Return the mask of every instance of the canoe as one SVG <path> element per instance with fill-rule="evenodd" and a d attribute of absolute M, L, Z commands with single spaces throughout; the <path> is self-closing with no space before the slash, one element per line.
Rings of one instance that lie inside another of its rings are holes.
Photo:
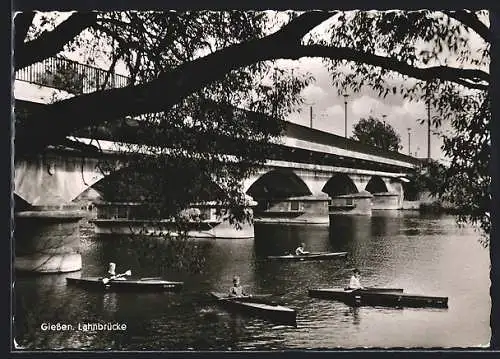
<path fill-rule="evenodd" d="M 87 277 L 83 278 L 66 278 L 68 284 L 76 285 L 82 287 L 97 289 L 133 291 L 178 291 L 183 287 L 183 282 L 168 281 L 160 278 L 147 278 L 129 279 L 129 278 L 122 280 L 120 279 L 112 280 L 104 284 L 101 277 Z"/>
<path fill-rule="evenodd" d="M 290 308 L 264 300 L 258 298 L 240 298 L 228 297 L 225 293 L 211 292 L 211 296 L 216 299 L 219 304 L 230 310 L 232 310 L 246 314 L 255 315 L 273 322 L 282 323 L 280 324 L 296 325 L 296 311 Z"/>
<path fill-rule="evenodd" d="M 267 259 L 286 260 L 296 261 L 315 260 L 324 260 L 331 259 L 342 258 L 347 256 L 347 252 L 312 252 L 305 255 L 293 255 L 293 254 L 278 256 L 268 256 Z"/>
<path fill-rule="evenodd" d="M 374 288 L 353 290 L 342 288 L 326 288 L 324 289 L 309 289 L 308 292 L 310 297 L 326 299 L 332 299 L 342 301 L 348 304 L 356 306 L 379 306 L 402 307 L 425 307 L 448 308 L 448 297 L 442 297 L 408 294 L 404 293 L 400 288 Z"/>

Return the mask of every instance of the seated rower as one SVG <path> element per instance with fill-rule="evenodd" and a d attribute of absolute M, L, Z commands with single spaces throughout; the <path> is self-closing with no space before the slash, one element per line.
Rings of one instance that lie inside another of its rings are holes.
<path fill-rule="evenodd" d="M 299 247 L 295 250 L 295 254 L 298 256 L 302 255 L 306 255 L 310 253 L 311 252 L 305 251 L 305 244 L 303 243 L 301 243 Z"/>
<path fill-rule="evenodd" d="M 232 297 L 243 297 L 248 296 L 243 292 L 243 288 L 240 283 L 240 279 L 239 276 L 234 276 L 233 281 L 233 285 L 231 288 L 229 292 L 229 296 Z"/>
<path fill-rule="evenodd" d="M 360 279 L 360 272 L 356 267 L 353 271 L 353 274 L 350 279 L 349 285 L 347 289 L 351 290 L 358 289 L 363 289 L 363 287 L 360 282 L 359 277 Z"/>
<path fill-rule="evenodd" d="M 107 274 L 109 280 L 124 280 L 126 279 L 122 276 L 124 275 L 116 275 L 116 264 L 112 262 L 110 262 Z"/>

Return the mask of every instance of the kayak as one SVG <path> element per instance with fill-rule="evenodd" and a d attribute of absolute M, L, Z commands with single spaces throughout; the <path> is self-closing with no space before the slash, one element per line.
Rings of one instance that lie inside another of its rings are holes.
<path fill-rule="evenodd" d="M 278 256 L 268 256 L 267 259 L 288 260 L 296 261 L 313 260 L 321 260 L 341 258 L 347 256 L 347 252 L 313 252 L 303 255 L 293 255 L 293 254 Z"/>
<path fill-rule="evenodd" d="M 292 309 L 267 300 L 259 299 L 261 298 L 245 297 L 241 298 L 229 297 L 224 293 L 212 292 L 211 296 L 217 300 L 219 304 L 220 304 L 228 309 L 244 313 L 261 317 L 270 321 L 277 322 L 283 324 L 296 325 L 296 311 Z"/>
<path fill-rule="evenodd" d="M 309 289 L 308 292 L 310 297 L 339 300 L 355 306 L 381 306 L 404 307 L 427 307 L 448 308 L 448 297 L 426 296 L 422 295 L 406 294 L 401 288 L 375 288 L 359 289 L 355 290 L 342 288 L 326 288 L 324 289 Z"/>
<path fill-rule="evenodd" d="M 160 278 L 119 279 L 111 280 L 104 285 L 102 278 L 98 277 L 72 278 L 66 278 L 68 284 L 97 289 L 114 290 L 139 291 L 178 291 L 183 287 L 183 282 L 168 281 Z"/>

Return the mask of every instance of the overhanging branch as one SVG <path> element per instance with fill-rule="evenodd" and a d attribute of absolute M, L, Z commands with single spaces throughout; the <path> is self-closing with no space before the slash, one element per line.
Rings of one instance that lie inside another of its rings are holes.
<path fill-rule="evenodd" d="M 345 60 L 377 66 L 403 74 L 420 80 L 429 81 L 435 79 L 454 82 L 472 88 L 482 90 L 487 90 L 490 79 L 489 74 L 483 71 L 475 69 L 464 69 L 445 66 L 440 66 L 424 68 L 415 67 L 410 65 L 405 62 L 392 58 L 373 54 L 348 48 L 344 48 L 319 45 L 303 45 L 294 49 L 290 48 L 289 58 L 312 57 L 319 57 L 337 60 Z"/>
<path fill-rule="evenodd" d="M 265 37 L 229 47 L 206 56 L 183 64 L 148 83 L 96 92 L 67 99 L 47 106 L 36 114 L 31 115 L 16 126 L 16 151 L 37 149 L 67 135 L 76 129 L 131 115 L 138 115 L 146 113 L 153 113 L 167 110 L 190 94 L 221 78 L 231 71 L 261 61 L 280 58 L 284 43 L 295 40 L 298 44 L 301 37 L 333 15 L 328 12 L 314 11 L 301 15 L 273 34 Z"/>
<path fill-rule="evenodd" d="M 463 10 L 458 10 L 456 11 L 446 11 L 445 13 L 449 16 L 457 20 L 466 26 L 470 28 L 483 38 L 486 42 L 491 42 L 492 34 L 489 28 L 481 21 L 479 19 L 475 13 L 469 11 Z"/>
<path fill-rule="evenodd" d="M 306 12 L 282 27 L 282 28 L 272 35 L 270 35 L 274 38 L 280 38 L 281 41 L 297 43 L 301 41 L 301 40 L 306 34 L 319 25 L 336 14 L 336 12 L 320 11 L 312 11 L 310 12 Z"/>
<path fill-rule="evenodd" d="M 42 33 L 39 37 L 31 41 L 21 44 L 15 50 L 15 69 L 17 70 L 55 55 L 61 51 L 66 44 L 72 40 L 85 29 L 95 23 L 98 14 L 94 12 L 88 13 L 81 13 L 79 12 L 72 15 L 66 20 L 59 25 L 52 31 Z"/>
<path fill-rule="evenodd" d="M 437 79 L 449 81 L 472 88 L 486 90 L 490 75 L 481 70 L 453 68 L 444 66 L 425 68 L 418 68 L 398 60 L 350 49 L 320 45 L 301 45 L 300 40 L 304 35 L 330 17 L 332 13 L 318 11 L 303 14 L 275 33 L 268 36 L 225 48 L 198 59 L 185 63 L 172 70 L 162 74 L 156 79 L 148 83 L 96 92 L 67 99 L 47 106 L 41 111 L 28 117 L 16 126 L 16 151 L 35 150 L 66 136 L 75 130 L 119 118 L 169 110 L 174 105 L 191 94 L 220 79 L 231 71 L 262 61 L 281 59 L 297 59 L 303 57 L 317 57 L 353 61 L 381 67 L 412 77 L 426 81 Z"/>
<path fill-rule="evenodd" d="M 23 44 L 29 29 L 32 23 L 35 13 L 33 12 L 22 12 L 24 13 L 19 13 L 15 16 L 14 21 L 14 43 L 15 49 L 19 49 Z"/>

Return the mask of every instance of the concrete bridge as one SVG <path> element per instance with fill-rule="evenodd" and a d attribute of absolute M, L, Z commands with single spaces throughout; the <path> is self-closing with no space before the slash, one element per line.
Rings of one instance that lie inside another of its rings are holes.
<path fill-rule="evenodd" d="M 281 139 L 275 143 L 275 153 L 258 173 L 244 182 L 244 190 L 259 203 L 255 209 L 256 220 L 273 222 L 328 223 L 330 213 L 344 213 L 369 215 L 373 209 L 401 209 L 404 196 L 405 176 L 420 165 L 417 159 L 398 153 L 388 152 L 331 134 L 291 123 L 285 123 L 285 130 Z M 15 158 L 14 192 L 16 201 L 16 269 L 43 272 L 63 272 L 81 269 L 81 257 L 79 253 L 79 221 L 85 215 L 75 203 L 81 194 L 111 173 L 122 168 L 126 162 L 122 152 L 110 140 L 127 142 L 127 138 L 118 138 L 108 131 L 96 134 L 102 151 L 92 151 L 90 145 L 84 149 L 50 147 L 36 156 Z M 59 98 L 72 95 L 52 88 L 20 79 L 15 84 L 16 107 L 20 109 L 46 105 L 55 92 Z M 106 169 L 101 168 L 104 159 L 108 165 Z M 91 142 L 83 138 L 79 138 L 83 142 Z"/>

